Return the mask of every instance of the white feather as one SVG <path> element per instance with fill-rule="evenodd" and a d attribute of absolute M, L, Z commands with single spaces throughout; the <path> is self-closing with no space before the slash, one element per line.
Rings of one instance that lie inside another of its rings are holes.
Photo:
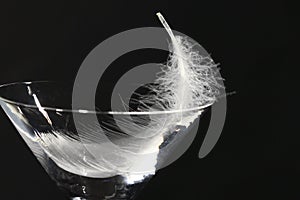
<path fill-rule="evenodd" d="M 71 135 L 56 131 L 49 133 L 39 133 L 40 145 L 49 156 L 62 168 L 73 173 L 90 177 L 105 177 L 119 174 L 124 175 L 131 176 L 138 172 L 147 175 L 155 173 L 158 156 L 161 150 L 160 146 L 168 137 L 171 133 L 178 132 L 178 127 L 188 127 L 202 112 L 204 108 L 214 103 L 218 94 L 218 89 L 219 85 L 216 77 L 217 71 L 216 66 L 211 58 L 202 56 L 198 51 L 194 49 L 195 44 L 180 36 L 175 36 L 162 15 L 159 12 L 157 15 L 171 38 L 170 51 L 170 55 L 167 62 L 162 68 L 162 72 L 158 75 L 157 79 L 150 88 L 154 92 L 150 95 L 144 96 L 138 100 L 142 107 L 139 111 L 130 113 L 114 112 L 109 112 L 114 118 L 115 124 L 106 123 L 104 122 L 102 127 L 95 126 L 96 122 L 82 122 L 85 129 L 82 131 L 78 130 L 79 138 L 72 138 L 64 135 Z M 131 115 L 136 115 L 134 123 Z M 111 136 L 111 143 L 106 136 Z M 102 134 L 101 138 L 98 134 Z"/>

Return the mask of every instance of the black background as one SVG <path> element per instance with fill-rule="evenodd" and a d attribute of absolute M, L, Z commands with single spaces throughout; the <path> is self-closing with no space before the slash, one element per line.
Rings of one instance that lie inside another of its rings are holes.
<path fill-rule="evenodd" d="M 299 24 L 299 13 L 296 4 L 286 1 L 163 1 L 157 3 L 153 1 L 83 1 L 79 2 L 69 1 L 12 1 L 0 4 L 0 84 L 10 82 L 30 80 L 73 80 L 80 65 L 84 58 L 97 44 L 116 33 L 133 28 L 160 25 L 154 13 L 161 10 L 174 29 L 184 33 L 195 39 L 210 53 L 215 62 L 220 63 L 221 73 L 225 80 L 227 92 L 236 91 L 234 95 L 228 96 L 228 109 L 226 123 L 219 142 L 208 156 L 201 160 L 197 157 L 209 118 L 209 112 L 203 116 L 203 124 L 195 141 L 186 154 L 173 164 L 160 172 L 149 184 L 140 196 L 139 200 L 162 199 L 200 199 L 204 200 L 239 199 L 300 199 L 299 187 L 300 171 L 299 131 L 296 127 L 298 118 L 295 114 L 298 101 L 297 74 L 299 51 L 296 41 L 298 36 L 296 28 Z M 0 193 L 1 199 L 53 199 L 62 200 L 63 196 L 41 167 L 5 115 L 1 110 L 0 115 L 1 137 L 0 141 L 1 165 L 0 178 L 1 182 Z"/>

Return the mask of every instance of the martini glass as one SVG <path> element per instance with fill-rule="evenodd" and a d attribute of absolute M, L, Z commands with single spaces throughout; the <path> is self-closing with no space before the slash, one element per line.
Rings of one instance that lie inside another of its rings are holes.
<path fill-rule="evenodd" d="M 129 112 L 96 111 L 81 109 L 72 109 L 72 84 L 67 83 L 43 81 L 45 82 L 23 82 L 7 84 L 0 86 L 0 104 L 6 114 L 28 146 L 51 178 L 66 195 L 69 199 L 80 200 L 124 199 L 133 200 L 157 170 L 167 165 L 174 156 L 175 149 L 184 141 L 190 129 L 197 121 L 204 108 L 191 109 L 184 111 L 167 111 Z M 90 117 L 96 115 L 97 121 Z M 183 122 L 183 118 L 188 120 Z"/>

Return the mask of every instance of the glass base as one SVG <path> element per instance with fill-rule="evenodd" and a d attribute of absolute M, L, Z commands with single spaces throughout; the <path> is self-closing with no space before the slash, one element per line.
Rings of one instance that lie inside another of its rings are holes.
<path fill-rule="evenodd" d="M 44 157 L 42 164 L 50 176 L 67 197 L 72 200 L 133 200 L 137 195 L 144 187 L 152 177 L 152 176 L 145 177 L 144 179 L 138 182 L 132 184 L 127 182 L 125 177 L 120 175 L 112 177 L 106 178 L 92 178 L 81 176 L 68 172 L 57 166 L 47 155 L 47 159 L 44 155 Z"/>

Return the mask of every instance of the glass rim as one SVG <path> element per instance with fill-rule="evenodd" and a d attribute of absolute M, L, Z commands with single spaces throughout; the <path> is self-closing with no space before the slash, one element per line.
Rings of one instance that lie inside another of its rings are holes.
<path fill-rule="evenodd" d="M 100 111 L 89 109 L 90 110 L 84 109 L 72 109 L 60 108 L 49 106 L 43 106 L 39 107 L 36 105 L 31 104 L 27 103 L 23 103 L 19 101 L 15 101 L 8 98 L 2 97 L 0 94 L 0 100 L 7 103 L 19 106 L 21 106 L 29 108 L 35 108 L 40 109 L 40 108 L 47 111 L 66 112 L 78 113 L 87 114 L 101 114 L 122 115 L 149 115 L 168 114 L 172 114 L 186 112 L 190 112 L 199 110 L 203 110 L 208 107 L 212 105 L 214 102 L 208 102 L 208 103 L 198 107 L 188 108 L 179 110 L 175 110 L 153 111 Z M 65 83 L 67 82 L 63 81 L 41 80 L 43 81 L 25 81 L 6 83 L 4 84 L 0 84 L 0 89 L 2 88 L 11 86 L 16 85 L 25 85 L 35 83 L 33 84 L 44 83 Z"/>

